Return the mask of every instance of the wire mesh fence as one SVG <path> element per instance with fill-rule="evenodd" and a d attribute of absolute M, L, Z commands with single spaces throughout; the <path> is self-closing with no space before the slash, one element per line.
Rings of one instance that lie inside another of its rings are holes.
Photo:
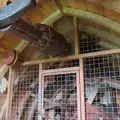
<path fill-rule="evenodd" d="M 100 57 L 96 57 L 88 58 L 84 59 L 84 71 L 85 85 L 85 89 L 86 113 L 86 120 L 119 120 L 120 118 L 120 58 L 119 54 L 110 54 L 112 55 L 108 55 Z"/>
<path fill-rule="evenodd" d="M 83 53 L 88 53 L 100 51 L 107 50 L 109 49 L 102 45 L 103 41 L 104 43 L 105 46 L 105 42 L 104 41 L 106 41 L 102 38 L 95 35 L 88 34 L 87 32 L 80 31 L 80 38 L 79 43 L 80 41 L 79 45 L 80 43 L 80 51 L 81 55 Z"/>
<path fill-rule="evenodd" d="M 17 71 L 15 72 L 16 76 L 14 81 L 13 88 L 12 108 L 12 119 L 15 120 L 37 120 L 41 118 L 47 120 L 62 120 L 67 119 L 76 120 L 78 116 L 78 111 L 77 113 L 78 108 L 77 97 L 77 84 L 76 75 L 77 74 L 72 71 L 69 72 L 71 73 L 63 73 L 52 75 L 44 76 L 44 78 L 40 79 L 40 72 L 42 71 L 39 71 L 40 67 L 39 65 L 30 65 L 26 66 L 22 66 L 18 68 L 16 68 Z M 79 66 L 79 60 L 70 60 L 68 61 L 64 61 L 61 63 L 60 61 L 58 65 L 56 65 L 56 62 L 52 64 L 55 64 L 54 70 L 56 73 L 56 70 L 60 68 L 65 69 L 65 65 L 67 69 L 69 67 L 70 69 L 74 67 Z M 43 109 L 40 109 L 40 106 L 39 99 L 42 99 L 42 105 L 44 105 Z M 47 64 L 47 66 L 46 70 L 51 70 L 50 65 Z M 40 89 L 42 89 L 43 95 L 40 95 L 41 93 Z M 42 81 L 42 84 L 40 84 L 40 81 Z"/>
<path fill-rule="evenodd" d="M 30 120 L 37 119 L 38 115 L 37 116 L 38 110 L 37 112 L 38 107 L 37 109 L 38 99 L 38 90 L 39 74 L 39 65 L 33 65 L 29 66 L 21 66 L 21 67 L 16 70 L 18 70 L 16 74 L 17 74 L 17 76 L 14 83 L 13 95 L 12 102 L 12 120 Z"/>
<path fill-rule="evenodd" d="M 78 110 L 77 105 L 78 107 L 77 100 L 77 88 L 76 75 L 75 73 L 65 74 L 59 73 L 61 74 L 55 75 L 49 75 L 44 77 L 44 102 L 45 116 L 45 120 L 77 120 L 79 116 L 78 115 Z"/>
<path fill-rule="evenodd" d="M 66 60 L 55 62 L 47 63 L 43 63 L 42 65 L 42 69 L 45 70 L 55 69 L 64 68 L 76 67 L 79 66 L 79 59 L 75 59 L 77 60 Z"/>

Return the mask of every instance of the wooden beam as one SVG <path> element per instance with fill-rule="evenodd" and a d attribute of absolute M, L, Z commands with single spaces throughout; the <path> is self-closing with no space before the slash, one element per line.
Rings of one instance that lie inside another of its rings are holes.
<path fill-rule="evenodd" d="M 43 103 L 44 91 L 43 90 L 44 86 L 43 88 L 44 82 L 42 78 L 42 64 L 39 64 L 39 88 L 38 101 L 38 107 L 39 105 L 38 110 L 38 120 L 42 120 L 42 115 L 43 105 L 44 101 Z"/>
<path fill-rule="evenodd" d="M 19 53 L 20 53 L 26 48 L 29 43 L 27 40 L 22 40 L 22 38 L 20 42 L 15 48 L 15 50 Z"/>
<path fill-rule="evenodd" d="M 118 33 L 120 33 L 120 23 L 117 22 L 113 20 L 103 16 L 101 16 L 97 14 L 83 10 L 77 9 L 66 7 L 65 8 L 64 6 L 63 11 L 66 15 L 74 16 L 78 16 L 77 17 L 86 19 L 92 21 L 96 23 L 112 30 Z"/>
<path fill-rule="evenodd" d="M 54 74 L 54 75 L 62 72 L 68 72 L 68 73 L 72 71 L 73 73 L 74 71 L 79 71 L 79 67 L 71 67 L 71 71 L 70 71 L 70 68 L 59 68 L 59 69 L 56 69 L 56 73 L 55 73 L 55 69 L 50 69 L 50 70 L 42 70 L 42 74 L 45 74 L 45 75 L 51 75 Z M 69 72 L 68 72 L 69 71 Z"/>
<path fill-rule="evenodd" d="M 115 54 L 120 53 L 120 49 L 116 49 L 112 50 L 107 50 L 98 52 L 88 53 L 82 54 L 75 56 L 69 56 L 61 58 L 60 57 L 54 58 L 44 59 L 31 61 L 25 62 L 24 61 L 22 65 L 28 65 L 35 64 L 46 63 L 55 62 L 68 60 L 72 60 L 79 59 L 79 57 L 85 58 L 90 57 L 102 56 L 110 54 Z"/>
<path fill-rule="evenodd" d="M 45 20 L 40 23 L 43 24 L 50 25 L 50 26 L 56 21 L 62 17 L 63 17 L 63 16 L 59 10 L 56 11 L 49 16 L 45 19 L 43 19 Z"/>
<path fill-rule="evenodd" d="M 74 25 L 74 35 L 75 49 L 75 55 L 79 55 L 80 50 L 79 49 L 79 35 L 78 24 L 78 20 L 76 16 L 73 17 Z"/>
<path fill-rule="evenodd" d="M 120 49 L 115 49 L 113 50 L 108 50 L 97 52 L 89 53 L 81 54 L 80 56 L 83 58 L 94 57 L 107 55 L 120 53 Z"/>
<path fill-rule="evenodd" d="M 85 86 L 84 81 L 84 67 L 83 58 L 80 57 L 79 61 L 80 63 L 80 91 L 81 95 L 80 93 L 81 103 L 81 119 L 84 120 L 85 120 L 85 94 L 84 90 L 85 92 L 84 84 Z"/>
<path fill-rule="evenodd" d="M 55 62 L 68 60 L 72 60 L 79 59 L 79 56 L 69 56 L 65 57 L 61 57 L 51 58 L 45 59 L 37 60 L 25 62 L 24 61 L 22 65 L 28 65 L 35 64 L 46 63 Z"/>
<path fill-rule="evenodd" d="M 8 85 L 7 98 L 7 104 L 6 115 L 6 119 L 4 120 L 12 120 L 11 112 L 12 104 L 12 97 L 13 93 L 12 95 L 13 91 L 13 86 L 14 76 L 13 78 L 14 74 L 13 75 L 14 72 L 12 68 L 9 69 L 9 74 Z"/>

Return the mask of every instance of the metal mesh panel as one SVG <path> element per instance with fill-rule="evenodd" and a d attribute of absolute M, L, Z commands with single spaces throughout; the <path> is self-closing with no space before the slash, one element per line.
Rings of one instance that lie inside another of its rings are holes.
<path fill-rule="evenodd" d="M 104 41 L 104 39 L 94 35 L 91 35 L 85 32 L 80 31 L 80 41 L 79 39 L 80 43 L 80 52 L 83 53 L 87 53 L 100 51 L 107 50 L 107 48 L 105 48 L 101 45 L 101 41 Z"/>
<path fill-rule="evenodd" d="M 43 66 L 43 70 L 53 69 L 64 68 L 76 67 L 79 66 L 79 60 L 77 59 L 75 60 L 69 60 L 56 62 L 48 63 L 44 63 Z"/>
<path fill-rule="evenodd" d="M 39 73 L 39 65 L 32 65 L 34 66 L 30 65 L 32 66 L 22 66 L 19 68 L 17 68 L 18 72 L 17 70 L 17 76 L 14 83 L 13 95 L 12 106 L 12 120 L 32 120 L 37 119 L 38 115 L 38 110 L 37 112 L 38 106 L 38 89 Z"/>
<path fill-rule="evenodd" d="M 120 58 L 119 54 L 114 54 L 110 55 L 107 55 L 103 57 L 98 57 L 88 58 L 84 59 L 84 68 L 85 86 L 85 93 L 86 99 L 85 97 L 86 105 L 86 120 L 120 120 Z"/>
<path fill-rule="evenodd" d="M 75 73 L 67 74 L 61 74 L 63 73 L 56 75 L 49 75 L 44 77 L 44 102 L 45 116 L 45 120 L 77 120 L 77 92 L 76 79 L 76 75 Z"/>

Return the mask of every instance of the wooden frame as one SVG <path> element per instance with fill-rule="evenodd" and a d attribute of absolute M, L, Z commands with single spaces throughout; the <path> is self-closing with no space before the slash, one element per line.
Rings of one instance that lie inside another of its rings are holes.
<path fill-rule="evenodd" d="M 13 86 L 13 76 L 14 70 L 13 72 L 12 68 L 9 69 L 9 73 L 8 86 L 7 99 L 7 104 L 6 115 L 5 120 L 12 120 L 11 111 L 12 113 L 11 109 L 12 105 L 12 100 Z"/>
<path fill-rule="evenodd" d="M 44 59 L 32 61 L 25 62 L 21 65 L 32 65 L 36 64 L 45 63 L 55 62 L 69 60 L 73 60 L 81 58 L 93 57 L 102 56 L 110 54 L 115 54 L 120 53 L 120 49 L 116 49 L 112 50 L 106 50 L 98 52 L 88 53 L 81 54 L 73 56 L 63 57 L 64 58 L 59 58 L 55 57 L 57 58 Z"/>
<path fill-rule="evenodd" d="M 80 81 L 76 84 L 80 85 L 80 91 L 79 89 L 80 98 L 77 98 L 79 103 L 80 103 L 81 107 L 82 117 L 81 115 L 81 120 L 85 120 L 85 108 L 84 85 L 84 64 L 83 62 L 84 58 L 94 57 L 107 55 L 114 54 L 118 54 L 120 53 L 120 49 L 108 50 L 97 52 L 90 53 L 80 54 L 79 42 L 78 25 L 77 18 L 76 16 L 91 20 L 92 21 L 96 21 L 97 18 L 97 23 L 98 23 L 115 31 L 119 33 L 120 33 L 120 29 L 119 28 L 120 24 L 114 21 L 104 17 L 96 15 L 97 14 L 86 12 L 88 11 L 74 9 L 65 7 L 67 8 L 63 8 L 63 12 L 66 14 L 70 15 L 74 15 L 74 32 L 75 50 L 75 55 L 73 56 L 69 56 L 61 58 L 54 58 L 31 61 L 25 62 L 24 61 L 23 65 L 29 65 L 40 64 L 39 67 L 39 86 L 40 84 L 39 91 L 39 95 L 40 93 L 39 100 L 41 100 L 37 103 L 42 107 L 39 109 L 38 110 L 38 116 L 39 120 L 42 120 L 42 116 L 44 111 L 40 111 L 43 110 L 43 106 L 41 106 L 43 99 L 41 99 L 41 95 L 43 98 L 43 90 L 41 86 L 45 85 L 42 83 L 42 79 L 45 77 L 42 75 L 50 75 L 57 74 L 60 72 L 70 73 L 68 72 L 70 68 L 59 69 L 58 68 L 55 74 L 54 71 L 55 70 L 42 70 L 42 63 L 58 62 L 59 61 L 72 60 L 79 59 L 80 67 L 75 67 L 71 70 L 74 71 L 78 71 L 79 69 L 80 75 Z M 50 16 L 42 22 L 42 23 L 50 25 L 63 16 L 61 12 L 58 10 L 55 12 Z M 10 116 L 9 112 L 11 104 L 12 85 L 10 88 L 10 86 L 12 83 L 13 85 L 12 80 L 9 84 L 8 95 L 8 100 L 9 98 L 7 105 L 6 120 L 10 120 L 9 117 Z M 111 22 L 112 24 L 112 25 L 110 24 Z M 10 77 L 9 79 L 11 79 Z M 34 109 L 34 106 L 33 107 Z"/>
<path fill-rule="evenodd" d="M 79 55 L 80 54 L 79 41 L 79 36 L 78 23 L 78 18 L 77 17 L 73 17 L 74 25 L 74 35 L 75 47 L 74 45 L 75 49 L 75 55 Z"/>
<path fill-rule="evenodd" d="M 79 83 L 80 85 L 80 80 L 79 82 L 80 78 L 79 79 L 80 76 L 79 67 L 70 68 L 72 67 L 68 68 L 64 68 L 51 70 L 46 70 L 42 72 L 42 78 L 43 84 L 42 85 L 44 86 L 44 77 L 46 76 L 53 75 L 66 74 L 75 73 L 76 74 L 76 78 L 77 92 L 77 100 L 78 98 L 77 105 L 77 109 L 78 113 L 77 111 L 77 116 L 82 116 L 81 115 L 83 114 L 80 107 L 81 103 L 80 99 L 81 101 L 80 97 L 79 99 L 80 95 L 82 95 L 82 92 L 81 94 Z M 78 120 L 81 120 L 81 118 L 79 117 Z M 45 96 L 43 96 L 43 100 L 44 102 L 44 97 Z M 43 86 L 43 91 L 44 91 L 44 88 Z M 43 93 L 43 94 L 44 95 L 44 92 Z"/>
<path fill-rule="evenodd" d="M 38 120 L 42 120 L 42 111 L 41 111 L 43 108 L 42 109 L 43 105 L 42 107 L 43 98 L 42 100 L 43 94 L 43 93 L 42 89 L 43 91 L 42 87 L 43 89 L 42 84 L 43 84 L 42 77 L 42 64 L 39 64 L 39 89 L 38 102 L 38 106 L 41 106 L 39 107 L 38 108 Z"/>
<path fill-rule="evenodd" d="M 80 80 L 78 84 L 80 85 L 80 98 L 76 98 L 78 99 L 78 102 L 80 102 L 81 112 L 82 113 L 81 116 L 81 120 L 85 120 L 85 98 L 84 94 L 85 96 L 84 89 L 85 91 L 84 84 L 84 64 L 83 62 L 84 58 L 94 57 L 107 55 L 114 54 L 118 54 L 120 53 L 120 49 L 108 50 L 106 50 L 98 52 L 88 53 L 80 54 L 79 41 L 78 26 L 77 17 L 74 17 L 74 33 L 75 49 L 75 56 L 71 56 L 60 58 L 55 58 L 45 59 L 41 60 L 33 61 L 24 62 L 23 65 L 39 64 L 46 63 L 55 62 L 69 60 L 79 59 L 80 66 L 78 69 L 77 67 L 75 68 L 73 68 L 73 72 L 76 69 L 76 70 L 79 69 L 80 73 Z M 56 74 L 53 72 L 55 71 L 53 70 L 44 70 L 43 69 L 42 74 L 47 75 L 51 74 L 50 75 Z M 69 70 L 69 68 L 66 68 L 62 69 L 57 69 L 56 73 L 57 75 L 57 72 L 62 72 L 62 70 L 67 71 Z"/>
<path fill-rule="evenodd" d="M 81 98 L 81 114 L 82 112 L 81 116 L 81 120 L 85 120 L 85 95 L 84 90 L 85 92 L 84 85 L 84 67 L 83 58 L 81 58 L 79 59 L 80 65 L 80 89 L 81 93 L 80 98 L 81 96 L 80 100 Z"/>

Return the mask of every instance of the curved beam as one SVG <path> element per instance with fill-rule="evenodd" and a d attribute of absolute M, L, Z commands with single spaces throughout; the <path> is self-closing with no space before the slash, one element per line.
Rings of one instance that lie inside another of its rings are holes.
<path fill-rule="evenodd" d="M 58 10 L 57 10 L 54 12 L 40 23 L 43 24 L 50 25 L 51 26 L 54 22 L 58 20 L 62 17 L 63 17 L 63 14 Z"/>
<path fill-rule="evenodd" d="M 65 7 L 64 6 L 63 10 L 66 15 L 74 16 L 78 16 L 77 17 L 86 19 L 100 25 L 110 29 L 118 33 L 120 33 L 120 23 L 117 22 L 113 20 L 106 17 L 101 16 L 97 14 L 83 10 L 71 8 Z M 60 11 L 56 10 L 58 11 L 56 11 L 51 15 L 49 16 L 40 23 L 44 24 L 42 23 L 49 25 L 53 24 L 53 23 L 62 17 L 62 13 L 61 15 Z"/>
<path fill-rule="evenodd" d="M 86 19 L 90 21 L 92 21 L 96 23 L 112 30 L 118 33 L 120 33 L 120 23 L 116 22 L 113 20 L 106 17 L 101 16 L 97 14 L 83 10 L 75 9 L 66 7 L 65 6 L 63 10 L 65 14 L 72 16 L 77 16 L 77 17 Z"/>
<path fill-rule="evenodd" d="M 76 9 L 79 9 L 87 11 L 98 14 L 99 15 L 100 15 L 110 18 L 108 19 L 112 19 L 118 22 L 120 22 L 119 15 L 120 17 L 120 10 L 116 9 L 116 4 L 120 9 L 119 5 L 120 1 L 119 0 L 115 0 L 118 2 L 104 0 L 104 2 L 101 2 L 101 0 L 74 0 L 68 1 L 70 0 L 62 0 L 60 1 L 63 7 L 68 7 Z M 37 7 L 33 9 L 28 11 L 26 16 L 31 22 L 35 24 L 36 23 L 40 23 L 49 16 L 53 13 L 56 11 L 54 10 L 58 10 L 57 6 L 51 0 L 46 0 L 48 1 L 41 1 L 38 3 L 38 7 Z M 39 7 L 39 6 L 43 6 L 44 7 Z M 98 1 L 100 2 L 95 2 Z M 31 13 L 32 11 L 32 15 Z"/>

